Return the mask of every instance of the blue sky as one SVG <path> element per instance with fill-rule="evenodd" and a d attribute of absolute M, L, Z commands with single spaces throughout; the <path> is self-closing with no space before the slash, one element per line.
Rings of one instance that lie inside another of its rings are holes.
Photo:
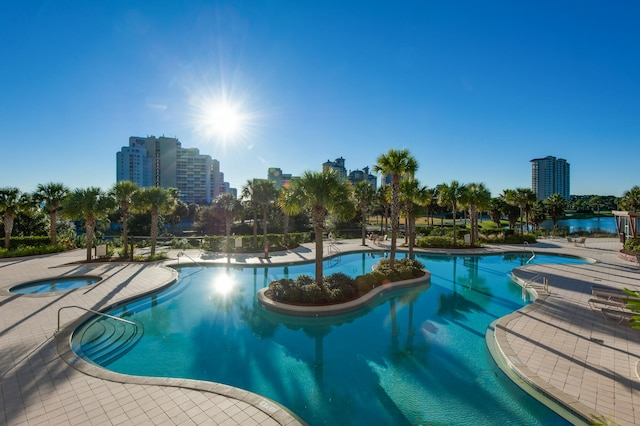
<path fill-rule="evenodd" d="M 639 183 L 638 164 L 640 149 L 640 4 L 633 1 L 602 2 L 598 1 L 297 1 L 31 1 L 5 0 L 0 3 L 0 133 L 2 152 L 0 186 L 17 186 L 31 192 L 38 184 L 57 180 L 72 188 L 94 185 L 107 189 L 116 181 L 116 154 L 131 136 L 177 136 L 185 147 L 195 147 L 219 160 L 226 180 L 239 189 L 250 178 L 266 178 L 268 167 L 281 167 L 285 173 L 300 174 L 306 170 L 320 170 L 323 162 L 343 156 L 349 171 L 371 165 L 390 148 L 408 148 L 419 161 L 418 179 L 429 188 L 455 179 L 463 183 L 484 182 L 495 197 L 506 188 L 531 187 L 531 159 L 553 155 L 571 163 L 571 194 L 619 195 Z M 235 135 L 212 134 L 209 105 L 225 101 L 234 107 L 240 124 Z"/>

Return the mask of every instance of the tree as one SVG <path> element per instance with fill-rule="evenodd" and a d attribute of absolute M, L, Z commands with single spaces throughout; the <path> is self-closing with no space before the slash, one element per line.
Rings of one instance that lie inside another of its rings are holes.
<path fill-rule="evenodd" d="M 16 216 L 21 210 L 25 208 L 29 201 L 27 194 L 22 194 L 18 187 L 5 187 L 0 189 L 0 213 L 4 227 L 4 248 L 8 250 L 13 229 L 14 220 Z"/>
<path fill-rule="evenodd" d="M 381 228 L 381 233 L 385 232 L 387 231 L 383 231 L 388 228 L 388 224 L 389 214 L 391 202 L 391 189 L 389 185 L 383 185 L 376 190 L 375 198 L 380 207 L 382 213 Z M 386 225 L 383 228 L 383 224 Z"/>
<path fill-rule="evenodd" d="M 124 247 L 123 254 L 125 258 L 128 256 L 128 220 L 133 196 L 140 189 L 137 184 L 127 180 L 123 181 L 119 181 L 115 183 L 109 192 L 109 195 L 114 198 L 115 203 L 118 205 L 122 218 L 123 229 L 122 236 L 122 242 Z"/>
<path fill-rule="evenodd" d="M 453 216 L 453 246 L 457 245 L 457 227 L 456 223 L 458 207 L 464 195 L 465 190 L 465 186 L 460 184 L 455 179 L 448 184 L 444 183 L 438 186 L 438 204 L 447 207 L 451 207 Z"/>
<path fill-rule="evenodd" d="M 463 194 L 462 201 L 463 204 L 468 207 L 471 222 L 470 243 L 474 247 L 479 239 L 478 222 L 478 212 L 488 208 L 490 204 L 491 196 L 490 192 L 483 183 L 471 183 L 466 185 L 466 189 Z"/>
<path fill-rule="evenodd" d="M 315 249 L 316 253 L 315 264 L 316 282 L 319 287 L 323 288 L 323 236 L 325 216 L 330 212 L 338 217 L 346 219 L 353 217 L 354 207 L 351 201 L 349 185 L 330 170 L 321 172 L 305 171 L 302 177 L 292 182 L 289 197 L 281 201 L 283 210 L 288 214 L 297 214 L 304 210 L 309 210 L 315 236 Z"/>
<path fill-rule="evenodd" d="M 247 202 L 249 206 L 248 210 L 250 210 L 253 215 L 253 247 L 257 249 L 257 223 L 258 205 L 257 201 L 254 196 L 254 187 L 255 179 L 253 180 L 248 180 L 241 190 L 241 198 L 248 201 Z"/>
<path fill-rule="evenodd" d="M 87 188 L 78 188 L 69 193 L 63 204 L 62 213 L 71 219 L 81 219 L 85 222 L 86 248 L 86 260 L 91 261 L 91 250 L 93 245 L 94 232 L 99 220 L 105 220 L 114 207 L 114 200 L 110 197 L 98 187 L 89 187 Z"/>
<path fill-rule="evenodd" d="M 132 197 L 132 203 L 135 211 L 143 213 L 149 213 L 151 216 L 151 227 L 150 231 L 151 241 L 151 246 L 150 257 L 155 256 L 156 247 L 159 228 L 159 216 L 170 213 L 177 199 L 177 190 L 173 188 L 151 187 L 145 187 L 134 193 Z"/>
<path fill-rule="evenodd" d="M 182 220 L 186 218 L 189 214 L 189 209 L 188 204 L 180 200 L 176 200 L 176 201 L 171 211 L 170 211 L 168 219 L 170 227 L 170 233 L 175 236 L 175 225 L 182 222 Z"/>
<path fill-rule="evenodd" d="M 229 260 L 231 245 L 231 228 L 233 221 L 241 215 L 242 211 L 241 203 L 230 193 L 223 193 L 216 198 L 213 203 L 213 206 L 216 210 L 219 216 L 223 218 L 225 224 L 226 248 L 227 255 Z"/>
<path fill-rule="evenodd" d="M 400 199 L 404 206 L 407 215 L 408 223 L 407 231 L 409 251 L 409 258 L 414 260 L 415 232 L 415 218 L 414 209 L 415 205 L 422 205 L 426 203 L 430 194 L 425 186 L 421 186 L 418 180 L 411 178 L 409 179 L 405 179 L 400 182 Z"/>
<path fill-rule="evenodd" d="M 547 216 L 546 214 L 546 210 L 544 205 L 542 201 L 541 201 L 534 204 L 531 209 L 531 213 L 529 219 L 534 229 L 534 230 L 538 230 L 540 224 L 545 221 Z"/>
<path fill-rule="evenodd" d="M 528 224 L 528 216 L 529 206 L 536 202 L 536 196 L 534 192 L 529 188 L 517 188 L 514 190 L 509 189 L 505 191 L 505 198 L 506 202 L 512 205 L 519 207 L 520 211 L 520 234 L 523 235 L 523 225 L 524 223 L 522 218 L 524 212 L 527 216 L 526 221 Z"/>
<path fill-rule="evenodd" d="M 390 149 L 387 154 L 384 154 L 378 157 L 377 162 L 373 169 L 376 173 L 380 173 L 384 175 L 391 174 L 391 225 L 392 231 L 389 264 L 390 269 L 394 269 L 395 261 L 397 238 L 399 227 L 399 212 L 400 204 L 399 200 L 400 186 L 400 181 L 402 177 L 413 178 L 418 166 L 417 160 L 410 154 L 409 150 L 405 149 L 398 150 Z"/>
<path fill-rule="evenodd" d="M 265 258 L 269 258 L 269 247 L 267 233 L 267 227 L 269 206 L 278 198 L 278 192 L 273 182 L 269 180 L 259 179 L 255 179 L 253 183 L 253 197 L 256 203 L 260 208 L 262 212 L 263 243 L 263 249 Z"/>
<path fill-rule="evenodd" d="M 502 197 L 495 197 L 490 200 L 488 210 L 489 208 L 489 213 L 493 222 L 499 227 L 501 226 L 501 219 L 504 208 L 505 202 Z"/>
<path fill-rule="evenodd" d="M 548 214 L 550 215 L 553 222 L 553 228 L 555 232 L 558 228 L 558 222 L 559 218 L 563 216 L 566 208 L 567 202 L 559 193 L 555 193 L 543 201 L 546 208 Z"/>
<path fill-rule="evenodd" d="M 70 190 L 64 184 L 50 182 L 46 184 L 38 184 L 36 191 L 33 195 L 34 201 L 43 206 L 49 214 L 50 228 L 50 240 L 52 245 L 57 244 L 57 231 L 56 227 L 57 223 L 57 214 Z"/>
<path fill-rule="evenodd" d="M 367 220 L 368 212 L 373 203 L 376 193 L 371 184 L 366 181 L 359 181 L 353 188 L 353 195 L 355 203 L 361 215 L 361 226 L 362 246 L 365 246 Z"/>
<path fill-rule="evenodd" d="M 634 186 L 629 190 L 624 193 L 620 200 L 620 207 L 625 210 L 632 212 L 638 212 L 640 209 L 640 186 Z"/>

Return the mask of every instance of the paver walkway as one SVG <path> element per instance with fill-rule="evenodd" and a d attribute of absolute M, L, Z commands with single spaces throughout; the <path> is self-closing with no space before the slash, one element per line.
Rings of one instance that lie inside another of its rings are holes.
<path fill-rule="evenodd" d="M 0 424 L 17 425 L 72 424 L 162 424 L 287 425 L 300 423 L 296 417 L 272 401 L 252 393 L 216 384 L 186 380 L 162 379 L 144 379 L 114 374 L 74 359 L 72 352 L 59 353 L 55 336 L 59 307 L 74 305 L 99 310 L 136 295 L 172 282 L 176 271 L 158 264 L 72 264 L 84 257 L 84 250 L 33 258 L 0 260 Z M 640 411 L 633 410 L 640 400 L 640 383 L 637 372 L 640 349 L 639 332 L 623 326 L 606 323 L 601 315 L 590 310 L 587 304 L 592 283 L 605 284 L 620 288 L 640 286 L 638 265 L 618 258 L 617 253 L 621 246 L 617 239 L 588 239 L 585 247 L 575 247 L 560 239 L 548 239 L 531 246 L 537 252 L 563 253 L 589 257 L 599 260 L 596 264 L 552 266 L 532 265 L 516 272 L 523 278 L 539 273 L 549 277 L 550 296 L 501 320 L 496 327 L 497 343 L 514 369 L 528 376 L 535 385 L 571 404 L 584 415 L 600 415 L 621 424 L 640 424 Z M 5 291 L 13 285 L 31 280 L 73 274 L 101 275 L 104 279 L 93 286 L 48 296 L 19 296 Z M 253 255 L 234 256 L 228 260 L 233 263 L 259 264 L 313 260 L 313 245 L 305 245 L 293 251 L 273 253 L 269 260 Z M 171 262 L 227 262 L 226 258 L 193 250 L 170 251 Z M 325 248 L 343 251 L 363 250 L 359 240 L 346 240 Z M 84 314 L 80 309 L 64 309 L 61 318 L 62 325 L 70 325 Z M 522 246 L 503 247 L 489 246 L 482 252 L 521 250 Z M 368 248 L 384 249 L 389 242 L 384 242 Z"/>

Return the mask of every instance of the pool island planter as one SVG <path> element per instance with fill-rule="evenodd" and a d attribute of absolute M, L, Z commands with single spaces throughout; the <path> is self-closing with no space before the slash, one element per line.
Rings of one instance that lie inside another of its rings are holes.
<path fill-rule="evenodd" d="M 355 312 L 373 303 L 380 297 L 388 293 L 399 290 L 415 287 L 430 282 L 431 273 L 423 269 L 424 275 L 420 277 L 407 280 L 398 281 L 380 285 L 374 288 L 364 295 L 353 300 L 339 304 L 316 306 L 318 305 L 297 305 L 274 301 L 265 295 L 269 288 L 264 288 L 258 291 L 257 298 L 261 306 L 270 311 L 282 314 L 301 317 L 323 317 L 340 315 Z"/>

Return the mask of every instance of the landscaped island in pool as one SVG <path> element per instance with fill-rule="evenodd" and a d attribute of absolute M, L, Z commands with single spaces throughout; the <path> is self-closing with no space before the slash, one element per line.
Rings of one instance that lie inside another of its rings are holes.
<path fill-rule="evenodd" d="M 144 325 L 144 333 L 133 345 L 123 344 L 123 355 L 113 348 L 119 345 L 117 337 L 103 366 L 108 369 L 125 374 L 196 379 L 224 383 L 260 394 L 279 402 L 313 425 L 432 424 L 568 424 L 564 419 L 524 392 L 503 374 L 491 357 L 485 344 L 485 332 L 491 322 L 518 309 L 528 302 L 520 287 L 510 279 L 509 272 L 530 260 L 530 253 L 472 256 L 416 255 L 431 273 L 430 283 L 380 296 L 370 306 L 353 313 L 336 317 L 310 318 L 291 317 L 267 311 L 256 302 L 256 292 L 274 279 L 313 273 L 314 264 L 262 267 L 219 266 L 215 267 L 181 267 L 179 283 L 166 290 L 123 305 L 110 313 Z M 325 274 L 340 272 L 355 276 L 368 272 L 379 259 L 380 253 L 352 253 L 325 260 Z M 83 325 L 74 335 L 73 344 L 78 353 L 101 353 L 94 349 L 112 332 L 99 323 L 116 321 L 101 318 Z M 580 263 L 584 260 L 537 254 L 533 263 Z"/>

